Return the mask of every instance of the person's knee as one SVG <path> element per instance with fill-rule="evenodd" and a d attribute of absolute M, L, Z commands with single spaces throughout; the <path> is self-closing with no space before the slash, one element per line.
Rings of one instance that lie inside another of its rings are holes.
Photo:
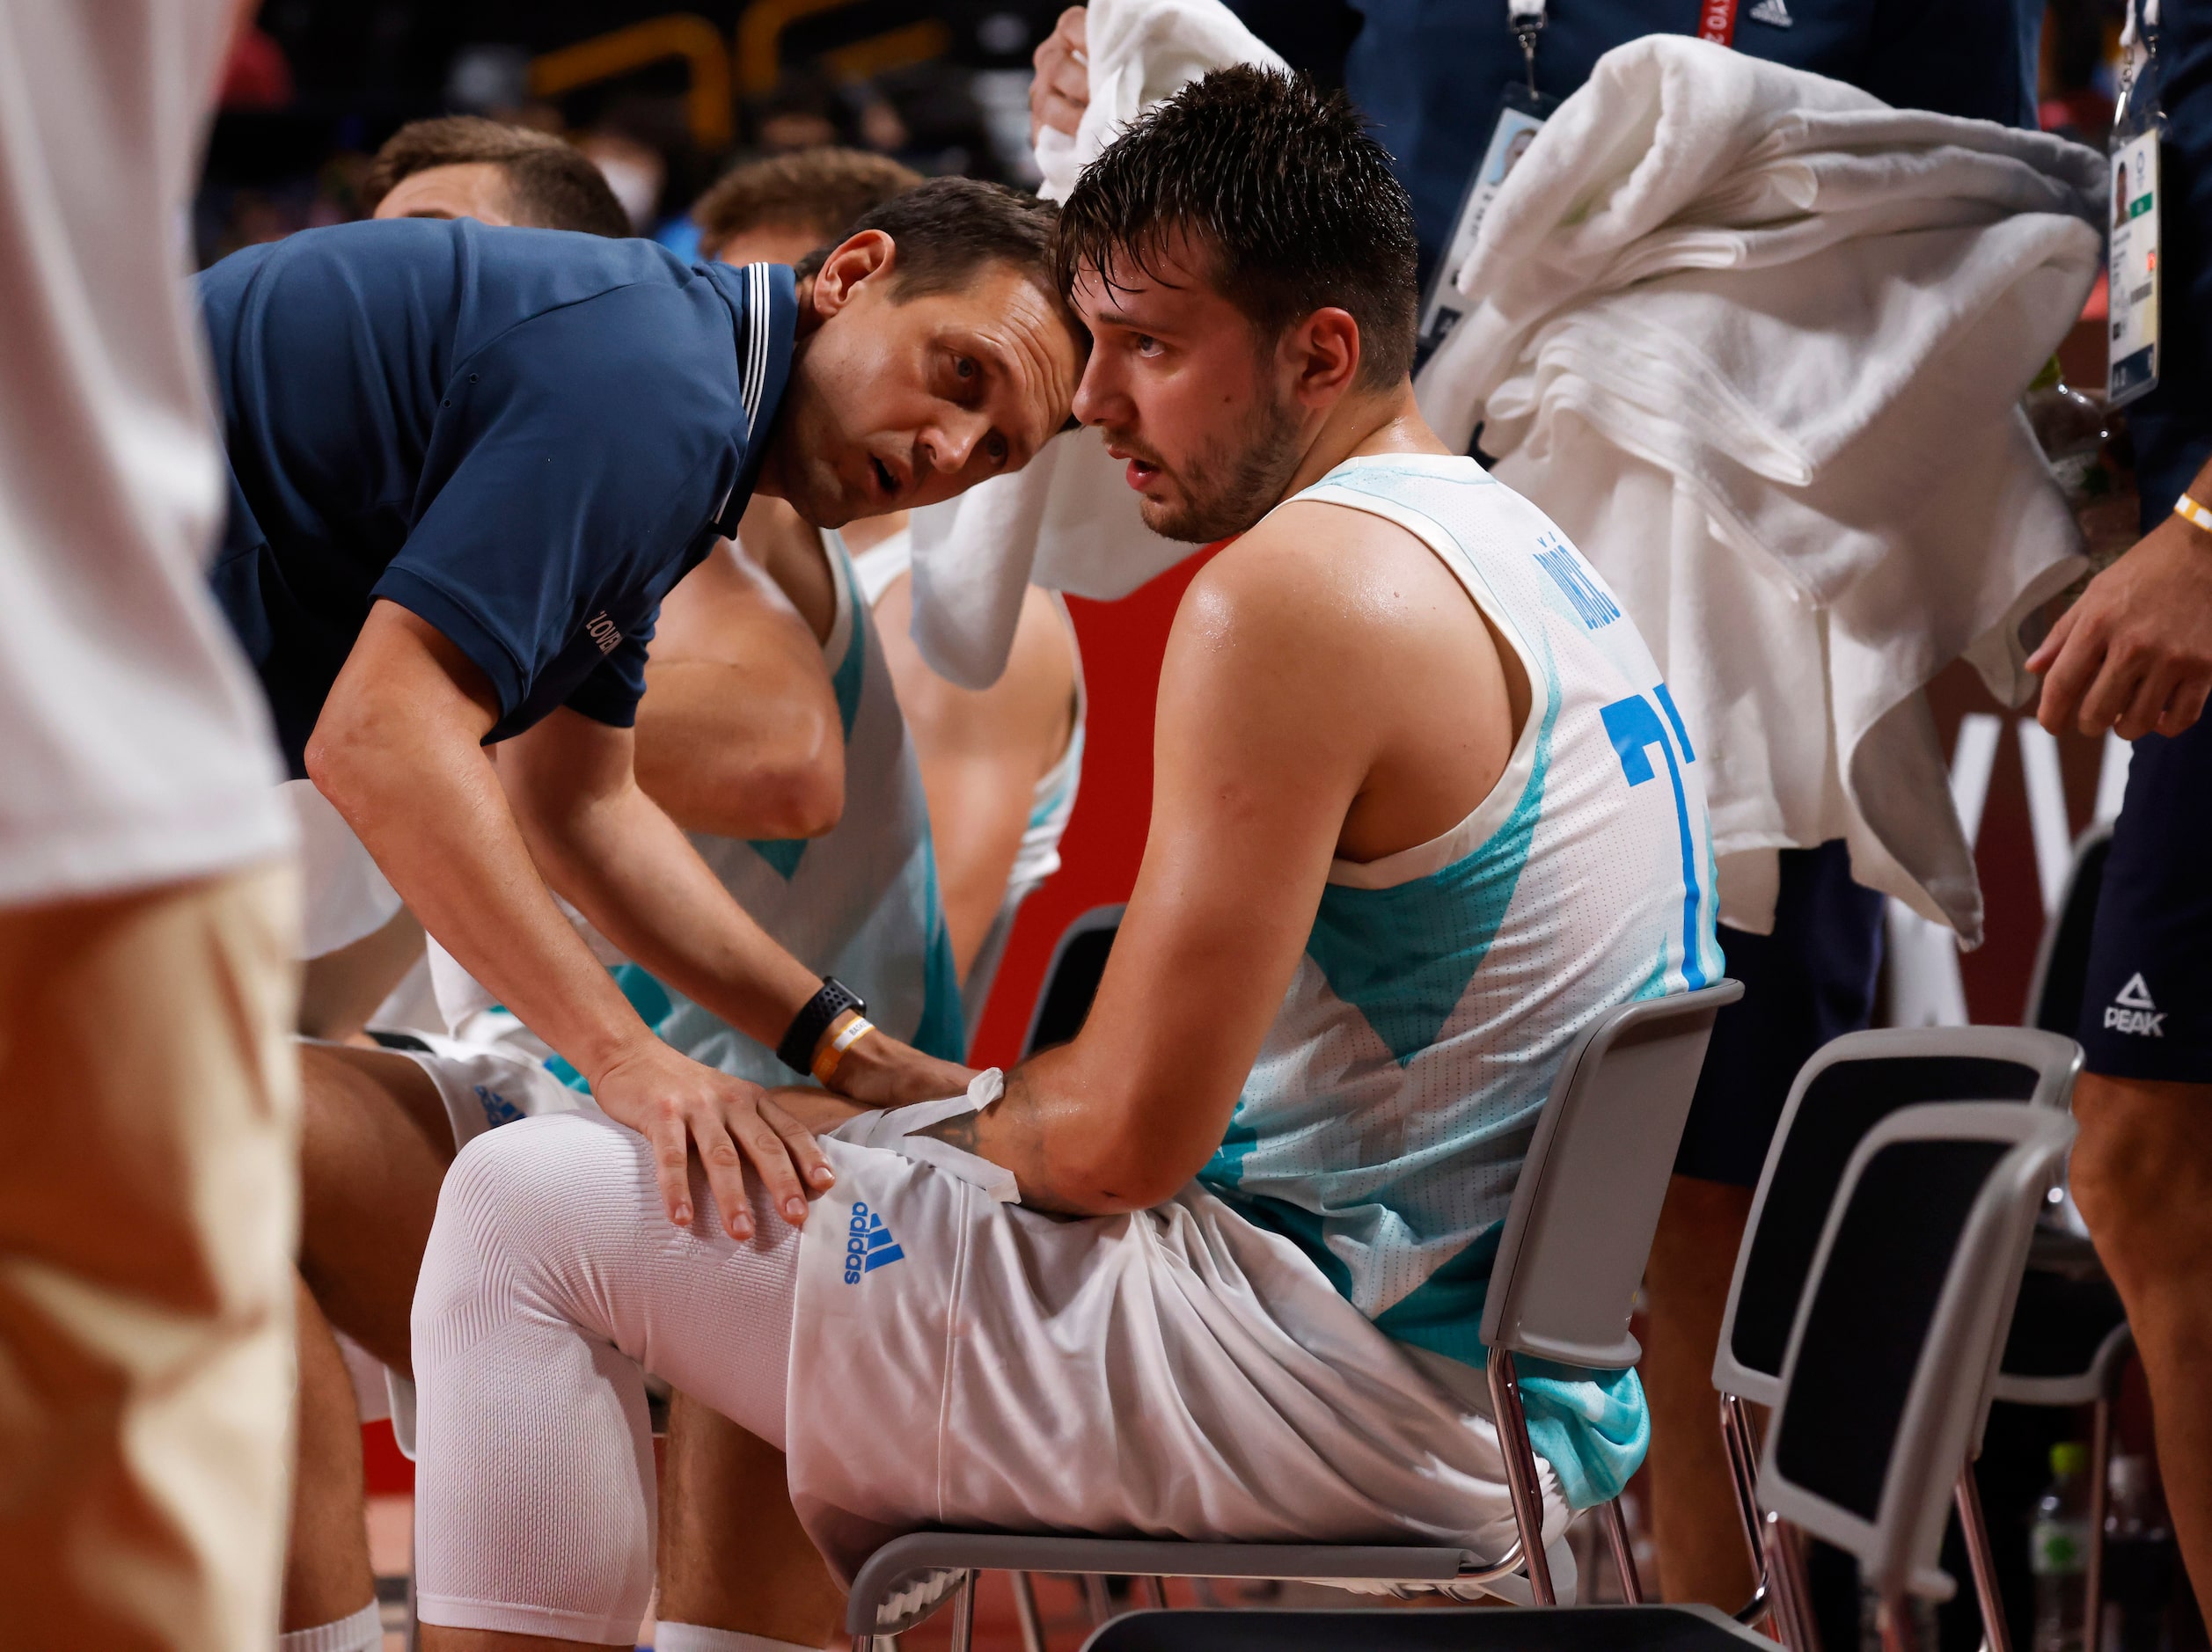
<path fill-rule="evenodd" d="M 635 1151 L 617 1127 L 591 1115 L 559 1115 L 520 1120 L 476 1137 L 458 1155 L 444 1181 L 414 1299 L 412 1329 L 418 1351 L 435 1346 L 455 1317 L 481 1314 L 480 1297 L 494 1281 L 517 1303 L 545 1311 L 563 1297 L 559 1282 L 575 1275 L 568 1263 L 590 1250 L 605 1201 L 578 1196 L 581 1192 L 624 1186 L 635 1175 Z"/>
<path fill-rule="evenodd" d="M 2201 1273 L 2208 1262 L 2203 1247 L 2212 1241 L 2212 1100 L 2205 1086 L 2120 1080 L 2087 1075 L 2079 1082 L 2075 1107 L 2079 1131 L 2069 1165 L 2070 1190 L 2100 1252 L 2117 1276 L 2148 1280 L 2181 1267 Z"/>

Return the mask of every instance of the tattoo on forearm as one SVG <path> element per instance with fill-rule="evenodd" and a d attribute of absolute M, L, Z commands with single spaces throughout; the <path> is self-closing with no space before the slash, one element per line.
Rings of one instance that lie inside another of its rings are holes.
<path fill-rule="evenodd" d="M 946 1143 L 970 1152 L 981 1153 L 979 1144 L 981 1114 L 970 1111 L 941 1122 L 918 1133 Z"/>

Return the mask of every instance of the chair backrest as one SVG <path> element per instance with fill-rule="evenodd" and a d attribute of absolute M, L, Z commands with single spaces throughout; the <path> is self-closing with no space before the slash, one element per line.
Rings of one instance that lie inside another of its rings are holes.
<path fill-rule="evenodd" d="M 2038 1210 L 2075 1134 L 2070 1117 L 2036 1107 L 1981 1103 L 1910 1107 L 1878 1122 L 1854 1150 L 1826 1218 L 1787 1348 L 1778 1410 L 1769 1433 L 1757 1486 L 1760 1505 L 1857 1556 L 1865 1582 L 1887 1597 L 1910 1592 L 1944 1599 L 1952 1586 L 1936 1566 L 1952 1491 L 1996 1356 Z"/>
<path fill-rule="evenodd" d="M 1641 1356 L 1628 1325 L 1635 1293 L 1645 1268 L 1671 1169 L 1718 1011 L 1742 996 L 1742 983 L 1725 979 L 1700 990 L 1630 1004 L 1600 1017 L 1570 1052 L 1556 1075 L 1515 1187 L 1488 1288 L 1480 1336 L 1485 1344 L 1598 1369 L 1630 1366 Z"/>
<path fill-rule="evenodd" d="M 2009 1102 L 2064 1113 L 2083 1057 L 2072 1039 L 2026 1029 L 1972 1027 L 1881 1030 L 1845 1035 L 1830 1042 L 1806 1063 L 1791 1088 L 1765 1162 L 1736 1262 L 1714 1366 L 1715 1387 L 1769 1406 L 1778 1399 L 1786 1341 L 1826 1217 L 1850 1155 L 1874 1126 L 1901 1107 L 1934 1102 Z"/>
<path fill-rule="evenodd" d="M 2040 941 L 2022 1025 L 2071 1037 L 2076 1029 L 2085 992 L 2091 936 L 2111 843 L 2112 822 L 2100 822 L 2088 829 L 2076 841 L 2058 910 L 2047 924 Z"/>
<path fill-rule="evenodd" d="M 1092 1003 L 1125 908 L 1122 903 L 1091 908 L 1072 921 L 1055 944 L 1023 1042 L 1023 1059 L 1047 1049 L 1071 1042 L 1080 1031 Z"/>

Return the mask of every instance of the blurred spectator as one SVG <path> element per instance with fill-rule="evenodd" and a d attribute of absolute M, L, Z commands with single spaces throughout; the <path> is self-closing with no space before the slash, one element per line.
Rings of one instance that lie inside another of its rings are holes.
<path fill-rule="evenodd" d="M 569 228 L 618 238 L 630 233 L 632 222 L 601 170 L 576 147 L 541 133 L 473 116 L 458 115 L 417 121 L 404 127 L 380 148 L 361 186 L 360 202 L 374 217 L 473 218 L 487 223 Z"/>
<path fill-rule="evenodd" d="M 223 109 L 278 109 L 290 103 L 296 94 L 291 67 L 277 40 L 260 28 L 249 26 L 240 31 L 227 62 L 218 104 Z"/>
<path fill-rule="evenodd" d="M 834 87 L 819 71 L 787 68 L 774 89 L 748 110 L 753 141 L 760 151 L 772 155 L 848 143 L 859 135 L 852 129 L 851 112 Z"/>
<path fill-rule="evenodd" d="M 886 157 L 836 148 L 821 148 L 743 164 L 723 177 L 696 202 L 691 215 L 699 230 L 700 255 L 739 263 L 754 261 L 757 255 L 735 256 L 733 242 L 770 238 L 809 252 L 879 202 L 923 181 L 919 174 Z"/>
<path fill-rule="evenodd" d="M 601 172 L 634 232 L 644 233 L 653 227 L 670 172 L 665 157 L 658 150 L 619 130 L 602 128 L 585 133 L 577 140 L 577 149 Z"/>

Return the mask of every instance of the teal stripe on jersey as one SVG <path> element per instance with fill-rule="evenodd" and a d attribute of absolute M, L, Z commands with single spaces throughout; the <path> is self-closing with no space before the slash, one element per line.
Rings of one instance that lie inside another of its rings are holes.
<path fill-rule="evenodd" d="M 1533 1444 L 1558 1474 L 1569 1506 L 1586 1508 L 1617 1496 L 1645 1455 L 1649 1429 L 1639 1380 L 1634 1370 L 1591 1370 L 1521 1356 L 1514 1361 Z M 1490 1227 L 1408 1296 L 1376 1317 L 1375 1325 L 1394 1338 L 1478 1369 L 1486 1369 L 1488 1350 L 1478 1334 L 1504 1226 L 1502 1221 Z"/>
<path fill-rule="evenodd" d="M 1556 694 L 1546 707 L 1532 771 L 1520 800 L 1501 828 L 1471 854 L 1431 875 L 1386 888 L 1367 889 L 1332 884 L 1325 888 L 1306 949 L 1338 997 L 1359 1009 L 1403 1066 L 1432 1045 L 1487 954 L 1513 899 L 1540 817 L 1557 704 Z"/>
<path fill-rule="evenodd" d="M 860 586 L 846 558 L 843 562 L 847 589 L 853 593 L 851 632 L 845 654 L 831 676 L 831 684 L 845 740 L 849 743 L 859 712 L 864 680 L 868 633 L 868 607 L 860 597 Z M 746 840 L 787 882 L 795 876 L 810 839 Z"/>
<path fill-rule="evenodd" d="M 933 842 L 926 841 L 920 850 L 926 859 L 925 897 L 928 922 L 922 1018 L 912 1042 L 925 1054 L 959 1063 L 965 1057 L 965 1026 L 956 965 L 944 917 Z"/>

